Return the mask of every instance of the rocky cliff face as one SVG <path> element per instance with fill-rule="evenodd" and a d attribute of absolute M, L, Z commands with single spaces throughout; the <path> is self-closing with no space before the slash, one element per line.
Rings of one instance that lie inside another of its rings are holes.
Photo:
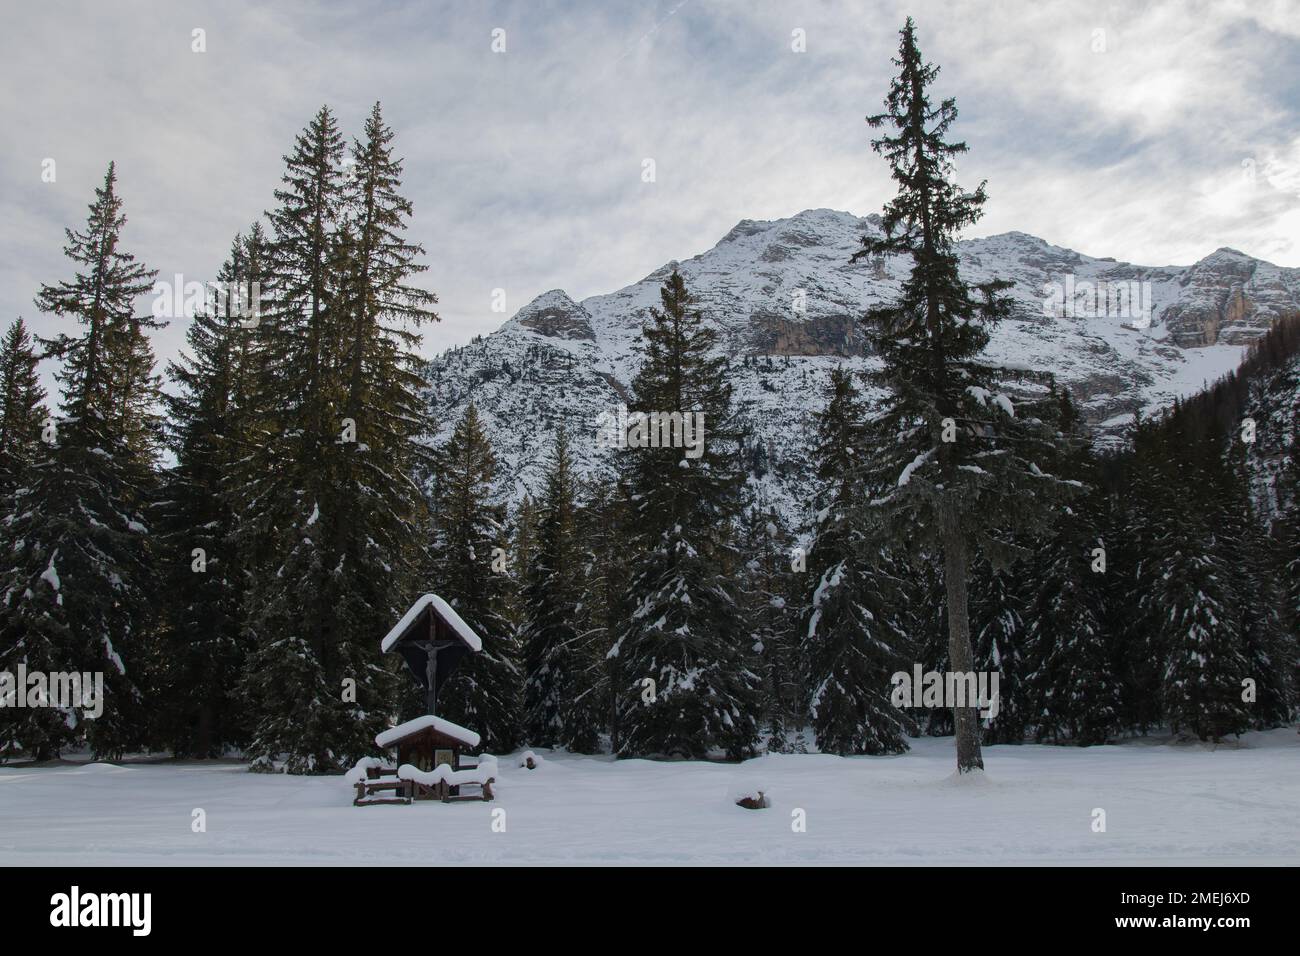
<path fill-rule="evenodd" d="M 747 454 L 759 489 L 798 522 L 805 521 L 809 490 L 808 433 L 813 413 L 821 406 L 828 370 L 837 364 L 870 366 L 857 320 L 867 306 L 896 298 L 910 263 L 895 259 L 849 262 L 864 233 L 879 230 L 879 219 L 818 208 L 773 222 L 741 221 L 709 251 L 688 260 L 671 262 L 625 289 L 576 302 L 557 289 L 536 298 L 490 336 L 442 355 L 430 364 L 428 398 L 443 438 L 470 401 L 477 403 L 501 459 L 502 495 L 512 500 L 540 488 L 544 459 L 557 427 L 569 429 L 580 466 L 595 475 L 608 469 L 614 453 L 597 439 L 597 417 L 624 401 L 638 362 L 636 339 L 664 277 L 677 265 L 707 319 L 719 329 L 722 350 L 731 363 L 737 405 L 754 437 Z M 959 243 L 962 274 L 972 282 L 1001 277 L 1013 281 L 1014 315 L 994 331 L 988 357 L 1009 366 L 1051 370 L 1072 390 L 1102 440 L 1116 440 L 1135 409 L 1160 408 L 1237 366 L 1245 346 L 1279 315 L 1300 309 L 1300 270 L 1281 268 L 1223 249 L 1190 267 L 1149 267 L 1092 258 L 1017 232 Z"/>
<path fill-rule="evenodd" d="M 1218 343 L 1243 344 L 1262 333 L 1279 315 L 1293 313 L 1300 308 L 1300 270 L 1282 268 L 1257 260 L 1231 249 L 1222 248 L 1184 271 L 1178 279 L 1183 293 L 1163 311 L 1162 317 L 1173 341 L 1181 347 L 1197 347 Z"/>
<path fill-rule="evenodd" d="M 552 290 L 536 298 L 517 318 L 521 326 L 549 339 L 561 339 L 594 341 L 595 337 L 589 314 L 574 302 L 561 290 Z"/>

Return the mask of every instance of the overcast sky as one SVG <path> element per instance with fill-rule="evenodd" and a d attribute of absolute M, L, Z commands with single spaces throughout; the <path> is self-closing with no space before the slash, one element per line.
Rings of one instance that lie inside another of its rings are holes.
<path fill-rule="evenodd" d="M 970 235 L 1020 230 L 1089 254 L 1153 265 L 1188 264 L 1223 245 L 1290 267 L 1300 265 L 1300 0 L 1205 3 L 742 2 L 738 0 L 448 3 L 7 2 L 0 25 L 0 321 L 20 314 L 43 333 L 57 328 L 31 304 L 40 285 L 70 276 L 61 252 L 64 226 L 80 226 L 109 160 L 116 160 L 127 217 L 123 244 L 165 277 L 210 280 L 235 236 L 269 207 L 294 136 L 323 102 L 334 108 L 347 135 L 359 135 L 369 105 L 380 99 L 405 162 L 405 190 L 416 206 L 411 233 L 428 251 L 425 284 L 438 293 L 443 322 L 424 336 L 428 354 L 495 329 L 507 317 L 492 311 L 492 289 L 506 289 L 508 314 L 548 288 L 563 288 L 576 298 L 616 290 L 664 264 L 708 249 L 739 220 L 780 218 L 813 206 L 876 213 L 893 192 L 883 162 L 870 152 L 864 115 L 881 107 L 903 18 L 915 16 L 923 54 L 942 67 L 936 93 L 957 96 L 961 117 L 954 132 L 972 147 L 957 177 L 966 186 L 988 179 L 987 214 Z M 155 339 L 160 359 L 172 356 L 185 331 L 175 322 Z M 56 182 L 41 181 L 46 158 L 56 160 Z M 206 52 L 192 52 L 194 29 L 205 30 Z M 646 158 L 655 160 L 655 183 L 641 181 Z M 491 49 L 497 29 L 504 30 L 505 52 Z"/>

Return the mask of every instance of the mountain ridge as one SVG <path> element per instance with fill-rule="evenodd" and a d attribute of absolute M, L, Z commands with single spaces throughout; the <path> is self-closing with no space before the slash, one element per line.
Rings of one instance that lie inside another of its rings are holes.
<path fill-rule="evenodd" d="M 608 473 L 611 453 L 595 435 L 597 416 L 625 401 L 639 360 L 637 337 L 664 277 L 678 267 L 707 319 L 719 331 L 719 349 L 731 362 L 738 411 L 755 438 L 747 450 L 757 493 L 800 520 L 811 476 L 803 475 L 811 416 L 820 408 L 826 376 L 833 365 L 844 363 L 863 370 L 872 364 L 857 322 L 867 307 L 894 299 L 911 263 L 898 258 L 850 261 L 865 232 L 880 232 L 880 218 L 819 207 L 777 220 L 741 220 L 710 248 L 687 259 L 671 260 L 624 288 L 575 300 L 562 289 L 550 289 L 526 304 L 490 335 L 444 352 L 429 363 L 427 397 L 442 439 L 471 400 L 477 404 L 498 454 L 503 498 L 514 501 L 539 489 L 545 454 L 559 426 L 571 431 L 577 466 L 588 475 Z M 1238 366 L 1246 346 L 1282 315 L 1300 311 L 1300 273 L 1222 246 L 1191 266 L 1147 266 L 1085 255 L 1023 232 L 1010 231 L 957 243 L 963 277 L 971 282 L 1011 279 L 1012 316 L 995 328 L 986 357 L 1003 365 L 1051 370 L 1072 392 L 1102 442 L 1117 441 L 1134 411 L 1154 412 Z M 1087 315 L 1089 288 L 1132 291 L 1135 305 L 1149 304 L 1149 313 Z"/>

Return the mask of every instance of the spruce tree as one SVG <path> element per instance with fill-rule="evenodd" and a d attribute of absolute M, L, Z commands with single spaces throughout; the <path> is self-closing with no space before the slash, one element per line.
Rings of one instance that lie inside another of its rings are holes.
<path fill-rule="evenodd" d="M 314 510 L 312 500 L 329 477 L 322 473 L 332 466 L 342 427 L 338 367 L 342 354 L 343 303 L 334 303 L 340 281 L 336 246 L 343 201 L 343 142 L 332 113 L 324 106 L 295 140 L 294 148 L 286 157 L 281 187 L 274 192 L 279 205 L 269 214 L 273 234 L 264 239 L 261 268 L 263 276 L 261 317 L 252 340 L 258 357 L 255 380 L 249 383 L 249 402 L 258 404 L 271 426 L 251 436 L 246 471 L 253 484 L 244 518 L 262 543 L 265 570 L 294 545 L 289 528 Z"/>
<path fill-rule="evenodd" d="M 912 561 L 913 580 L 904 583 L 907 629 L 917 647 L 916 658 L 921 664 L 923 672 L 946 673 L 949 669 L 950 640 L 942 562 L 928 554 Z M 928 736 L 948 736 L 953 734 L 953 711 L 941 707 L 925 709 L 919 721 L 920 729 Z"/>
<path fill-rule="evenodd" d="M 1110 644 L 1101 605 L 1101 590 L 1093 584 L 1090 569 L 1091 553 L 1101 539 L 1089 535 L 1090 527 L 1077 511 L 1067 514 L 1057 535 L 1043 541 L 1036 550 L 1033 585 L 1035 593 L 1027 611 L 1029 658 L 1021 687 L 1025 722 L 1033 727 L 1036 739 L 1085 745 L 1102 744 L 1120 726 L 1120 687 L 1110 658 Z"/>
<path fill-rule="evenodd" d="M 1115 733 L 1132 731 L 1131 677 L 1128 666 L 1128 616 L 1133 613 L 1122 565 L 1114 565 L 1119 552 L 1128 550 L 1118 547 L 1120 531 L 1127 519 L 1127 506 L 1120 507 L 1115 482 L 1119 471 L 1115 468 L 1116 454 L 1110 453 L 1101 459 L 1102 467 L 1098 473 L 1101 484 L 1095 494 L 1094 507 L 1096 511 L 1096 540 L 1088 556 L 1092 583 L 1100 608 L 1101 627 L 1106 639 L 1106 654 L 1111 682 L 1116 694 Z"/>
<path fill-rule="evenodd" d="M 1132 432 L 1133 456 L 1128 476 L 1114 504 L 1113 533 L 1107 541 L 1106 560 L 1116 614 L 1114 618 L 1115 660 L 1123 676 L 1121 690 L 1121 725 L 1143 732 L 1158 725 L 1163 718 L 1161 676 L 1167 652 L 1163 622 L 1167 609 L 1153 594 L 1153 584 L 1161 579 L 1159 545 L 1168 543 L 1179 521 L 1179 497 L 1181 489 L 1175 455 L 1164 429 L 1138 416 Z"/>
<path fill-rule="evenodd" d="M 559 711 L 566 694 L 564 684 L 570 669 L 565 659 L 573 645 L 575 628 L 573 610 L 579 602 L 575 484 L 565 431 L 558 432 L 547 463 L 546 484 L 537 509 L 534 540 L 524 587 L 524 615 L 521 633 L 525 674 L 524 693 L 524 722 L 526 741 L 531 745 L 555 747 L 565 734 Z"/>
<path fill-rule="evenodd" d="M 497 501 L 495 482 L 496 461 L 473 403 L 457 423 L 449 440 L 436 454 L 432 496 L 435 519 L 430 554 L 432 563 L 427 576 L 434 590 L 443 596 L 483 641 L 483 650 L 466 656 L 439 696 L 441 715 L 480 734 L 485 749 L 503 753 L 519 745 L 522 731 L 522 679 L 517 632 L 507 617 L 508 580 L 506 574 L 493 570 L 493 550 L 505 546 L 504 509 Z"/>
<path fill-rule="evenodd" d="M 40 454 L 42 433 L 48 413 L 44 405 L 45 393 L 40 384 L 37 369 L 40 358 L 34 342 L 21 318 L 17 318 L 9 328 L 0 347 L 0 496 L 7 496 L 26 479 L 28 470 Z"/>
<path fill-rule="evenodd" d="M 1284 644 L 1285 656 L 1290 658 L 1290 680 L 1295 695 L 1293 702 L 1300 705 L 1300 420 L 1293 431 L 1290 462 L 1284 474 L 1288 487 L 1283 513 L 1276 534 L 1279 546 L 1279 553 L 1276 564 L 1280 571 L 1283 627 L 1291 637 Z"/>
<path fill-rule="evenodd" d="M 1173 732 L 1190 731 L 1203 740 L 1220 740 L 1227 735 L 1240 733 L 1249 724 L 1249 715 L 1240 697 L 1249 666 L 1237 641 L 1231 606 L 1223 592 L 1227 571 L 1214 554 L 1215 537 L 1207 532 L 1205 540 L 1209 547 L 1200 546 L 1193 538 L 1167 544 L 1170 552 L 1160 566 L 1170 576 L 1161 591 L 1168 609 L 1164 634 L 1169 651 L 1162 676 L 1162 694 L 1165 715 Z"/>
<path fill-rule="evenodd" d="M 280 547 L 279 505 L 282 476 L 290 466 L 291 448 L 285 437 L 294 411 L 294 399 L 286 390 L 280 374 L 281 337 L 274 316 L 271 273 L 272 241 L 260 223 L 254 222 L 247 231 L 241 252 L 231 252 L 247 296 L 258 293 L 258 314 L 240 320 L 245 333 L 238 337 L 229 413 L 229 443 L 236 457 L 224 485 L 224 493 L 237 519 L 237 550 L 241 560 L 246 612 L 251 608 L 250 597 L 262 572 L 274 566 Z"/>
<path fill-rule="evenodd" d="M 809 689 L 808 713 L 820 751 L 841 754 L 884 754 L 905 752 L 908 723 L 904 712 L 891 702 L 891 675 L 906 668 L 908 640 L 901 621 L 900 582 L 891 572 L 879 540 L 870 531 L 865 503 L 870 494 L 863 460 L 865 409 L 849 372 L 838 368 L 832 371 L 827 403 L 819 417 L 814 459 L 821 488 L 817 523 L 809 556 L 810 591 L 801 620 L 801 652 L 804 685 Z"/>
<path fill-rule="evenodd" d="M 558 431 L 548 464 L 545 489 L 538 505 L 536 540 L 525 596 L 526 616 L 523 638 L 526 677 L 524 703 L 526 735 L 530 745 L 563 746 L 583 753 L 597 750 L 603 718 L 598 697 L 585 693 L 579 679 L 598 663 L 591 642 L 580 640 L 584 569 L 582 544 L 579 539 L 579 510 L 576 484 L 566 431 Z"/>
<path fill-rule="evenodd" d="M 792 570 L 793 540 L 777 508 L 760 500 L 747 510 L 743 524 L 741 550 L 746 557 L 742 579 L 742 599 L 760 675 L 763 680 L 763 712 L 768 726 L 767 751 L 772 752 L 790 752 L 795 748 L 790 736 L 795 719 L 802 711 L 803 692 L 798 666 L 796 631 L 798 620 L 798 600 L 796 596 L 805 575 Z"/>
<path fill-rule="evenodd" d="M 1248 726 L 1251 717 L 1242 699 L 1243 681 L 1249 675 L 1232 586 L 1232 523 L 1227 510 L 1231 492 L 1222 455 L 1224 439 L 1221 429 L 1213 428 L 1196 442 L 1188 442 L 1180 505 L 1166 513 L 1152 544 L 1157 557 L 1148 600 L 1159 628 L 1159 638 L 1164 650 L 1160 689 L 1165 719 L 1175 733 L 1189 731 L 1201 739 L 1218 741 L 1229 734 L 1238 734 Z"/>
<path fill-rule="evenodd" d="M 1267 729 L 1283 725 L 1289 721 L 1294 705 L 1295 635 L 1287 630 L 1283 581 L 1276 578 L 1276 557 L 1262 520 L 1251 499 L 1247 445 L 1242 442 L 1233 442 L 1226 465 L 1233 494 L 1224 504 L 1227 519 L 1220 531 L 1228 533 L 1228 567 L 1233 576 L 1232 589 L 1235 599 L 1241 652 L 1246 661 L 1246 677 L 1253 681 L 1252 694 L 1243 693 L 1253 728 Z"/>
<path fill-rule="evenodd" d="M 733 422 L 725 359 L 716 353 L 717 333 L 696 309 L 682 276 L 675 269 L 662 283 L 660 308 L 653 308 L 642 332 L 642 365 L 634 379 L 628 442 L 618 460 L 630 498 L 629 529 L 625 546 L 632 558 L 628 586 L 630 605 L 610 654 L 618 658 L 617 715 L 620 738 L 618 756 L 675 755 L 701 758 L 716 749 L 735 759 L 751 752 L 757 739 L 756 714 L 760 681 L 753 669 L 735 583 L 741 562 L 734 542 L 742 506 L 738 432 Z M 703 416 L 703 432 L 694 451 L 662 440 L 641 446 L 651 427 L 645 414 Z"/>
<path fill-rule="evenodd" d="M 252 450 L 252 468 L 264 476 L 254 513 L 245 517 L 250 526 L 271 537 L 255 570 L 245 622 L 252 651 L 241 689 L 253 718 L 252 769 L 308 773 L 331 773 L 373 748 L 360 714 L 378 715 L 383 704 L 379 700 L 345 701 L 342 680 L 361 676 L 341 673 L 334 655 L 344 623 L 336 596 L 331 593 L 330 524 L 337 520 L 329 493 L 340 457 L 334 442 L 342 436 L 341 389 L 336 371 L 341 353 L 342 304 L 335 301 L 340 279 L 336 245 L 343 198 L 341 165 L 343 142 L 332 113 L 323 107 L 298 137 L 285 163 L 282 185 L 275 193 L 279 205 L 268 215 L 274 231 L 267 249 L 267 288 L 263 290 L 264 361 L 258 390 L 267 410 L 278 419 L 280 431 Z M 371 731 L 380 725 L 373 715 Z"/>
<path fill-rule="evenodd" d="M 600 726 L 608 731 L 612 750 L 617 751 L 620 742 L 616 690 L 622 686 L 617 656 L 610 654 L 619 622 L 625 618 L 631 597 L 626 590 L 629 557 L 625 548 L 627 501 L 616 485 L 600 476 L 594 476 L 584 481 L 581 495 L 580 538 L 583 544 L 583 599 L 579 616 L 578 645 L 590 649 L 584 656 L 590 663 L 586 670 L 574 675 L 576 692 L 594 701 L 601 715 Z"/>
<path fill-rule="evenodd" d="M 396 694 L 392 671 L 379 657 L 378 637 L 401 615 L 413 589 L 415 544 L 425 502 L 413 477 L 424 455 L 419 438 L 428 431 L 417 392 L 421 386 L 415 349 L 420 323 L 434 320 L 432 295 L 409 282 L 426 267 L 416 261 L 423 251 L 402 237 L 411 204 L 399 195 L 401 163 L 392 156 L 391 136 L 376 105 L 366 125 L 365 139 L 355 144 L 350 177 L 342 171 L 343 143 L 331 112 L 323 107 L 295 142 L 271 218 L 275 234 L 267 255 L 269 293 L 258 391 L 279 420 L 281 435 L 263 435 L 248 459 L 264 476 L 248 524 L 271 535 L 253 590 L 247 624 L 256 648 L 244 686 L 258 721 L 251 750 L 258 770 L 278 765 L 300 772 L 325 772 L 369 752 Z"/>
<path fill-rule="evenodd" d="M 526 492 L 516 508 L 512 525 L 509 557 L 510 579 L 510 591 L 508 619 L 521 638 L 527 621 L 527 594 L 530 582 L 530 570 L 534 565 L 534 557 L 536 550 L 538 511 L 536 503 L 530 494 Z"/>
<path fill-rule="evenodd" d="M 1032 709 L 1030 716 L 1037 739 L 1082 745 L 1103 744 L 1119 724 L 1119 695 L 1110 664 L 1106 634 L 1084 578 L 1088 556 L 1077 547 L 1081 540 L 1073 535 L 1053 540 L 1039 555 L 1045 583 L 1056 575 L 1057 584 L 1044 583 L 1031 610 L 1029 636 L 1033 646 L 1032 671 L 1026 682 Z"/>
<path fill-rule="evenodd" d="M 1047 523 L 1057 501 L 1069 495 L 1077 484 L 1045 472 L 1036 460 L 1052 449 L 1055 433 L 1034 418 L 1017 413 L 1003 370 L 977 360 L 989 339 L 988 325 L 1007 315 L 1006 282 L 992 281 L 973 288 L 960 278 L 954 244 L 959 230 L 977 221 L 986 198 L 984 184 L 967 194 L 951 180 L 951 158 L 967 148 L 945 138 L 958 113 L 952 98 L 932 106 L 927 92 L 939 70 L 922 60 L 910 17 L 902 30 L 897 66 L 901 67 L 886 99 L 886 112 L 867 118 L 872 127 L 893 130 L 872 142 L 889 164 L 899 192 L 883 211 L 883 236 L 866 236 L 856 258 L 895 255 L 910 256 L 913 268 L 896 303 L 870 308 L 866 319 L 870 340 L 883 365 L 871 378 L 885 393 L 882 409 L 872 423 L 871 438 L 878 451 L 870 468 L 869 485 L 880 490 L 870 505 L 887 540 L 907 541 L 914 552 L 942 553 L 952 669 L 969 673 L 974 667 L 968 612 L 968 578 L 971 561 L 980 554 L 999 567 L 1018 555 L 1009 538 Z M 959 773 L 982 767 L 976 706 L 954 707 Z"/>
<path fill-rule="evenodd" d="M 343 416 L 357 426 L 357 440 L 343 444 L 344 495 L 351 504 L 339 529 L 342 549 L 358 569 L 350 583 L 360 594 L 369 614 L 377 623 L 405 610 L 399 607 L 416 529 L 425 501 L 411 475 L 427 467 L 427 452 L 422 440 L 429 432 L 418 348 L 420 326 L 439 319 L 431 309 L 437 296 L 412 284 L 412 280 L 429 268 L 419 261 L 425 250 L 404 238 L 412 204 L 400 194 L 402 164 L 393 154 L 393 132 L 384 123 L 378 102 L 365 123 L 364 140 L 354 141 L 351 177 L 346 188 L 348 233 L 352 238 L 346 288 L 342 304 Z"/>
<path fill-rule="evenodd" d="M 972 569 L 971 610 L 973 648 L 977 670 L 999 674 L 997 715 L 990 717 L 981 738 L 989 743 L 1022 744 L 1029 719 L 1029 704 L 1026 683 L 1030 668 L 1026 616 L 1025 583 L 1014 569 L 997 570 L 983 560 Z"/>
<path fill-rule="evenodd" d="M 0 756 L 21 752 L 44 760 L 75 743 L 87 743 L 96 755 L 111 757 L 145 742 L 150 716 L 146 694 L 152 660 L 148 640 L 156 596 L 151 563 L 151 535 L 146 520 L 157 448 L 157 383 L 144 330 L 161 326 L 153 317 L 136 315 L 135 301 L 153 287 L 154 273 L 121 248 L 122 202 L 116 191 L 116 168 L 110 164 L 102 186 L 96 189 L 85 231 L 66 230 L 65 254 L 75 270 L 71 279 L 43 286 L 35 302 L 42 311 L 76 319 L 81 331 L 42 340 L 47 354 L 60 359 L 61 419 L 14 495 L 6 522 L 0 631 L 0 670 L 14 671 L 21 662 L 30 671 L 103 673 L 103 715 L 87 721 L 82 708 L 6 708 L 0 716 Z"/>
<path fill-rule="evenodd" d="M 269 250 L 270 311 L 267 319 L 275 335 L 274 359 L 285 399 L 293 399 L 290 437 L 298 443 L 298 458 L 307 468 L 320 465 L 338 435 L 340 384 L 335 373 L 342 358 L 342 331 L 347 321 L 344 304 L 335 302 L 338 280 L 345 270 L 331 267 L 339 265 L 337 241 L 344 198 L 342 163 L 344 144 L 333 115 L 327 107 L 322 107 L 296 139 L 294 150 L 286 156 L 282 185 L 274 194 L 279 204 L 269 215 L 274 234 Z M 302 500 L 300 490 L 290 498 Z"/>
<path fill-rule="evenodd" d="M 342 220 L 331 250 L 332 316 L 325 325 L 336 337 L 337 360 L 328 367 L 344 434 L 334 439 L 330 486 L 321 493 L 329 503 L 323 532 L 334 569 L 328 586 L 339 614 L 338 671 L 365 684 L 364 697 L 379 702 L 379 714 L 389 709 L 397 691 L 387 666 L 380 661 L 376 639 L 404 613 L 414 595 L 427 589 L 417 574 L 421 560 L 421 529 L 427 526 L 427 500 L 415 477 L 427 473 L 433 462 L 426 442 L 432 431 L 422 393 L 419 328 L 439 318 L 432 310 L 436 296 L 412 283 L 425 270 L 423 247 L 405 238 L 413 206 L 401 193 L 402 164 L 393 151 L 394 132 L 384 123 L 378 102 L 365 122 L 363 137 L 353 143 L 349 175 L 344 179 Z"/>
<path fill-rule="evenodd" d="M 236 236 L 228 259 L 218 275 L 218 289 L 206 307 L 194 316 L 187 334 L 188 352 L 167 368 L 175 390 L 166 397 L 170 441 L 178 462 L 167 476 L 159 512 L 159 559 L 167 597 L 162 646 L 163 685 L 167 704 L 165 740 L 177 756 L 211 757 L 246 742 L 246 729 L 236 690 L 244 669 L 246 648 L 242 637 L 244 570 L 238 548 L 238 503 L 227 484 L 245 450 L 240 444 L 242 383 L 248 371 L 243 365 L 255 316 L 245 314 L 250 308 L 249 239 Z"/>
<path fill-rule="evenodd" d="M 1102 744 L 1118 728 L 1120 717 L 1120 685 L 1113 672 L 1104 609 L 1106 592 L 1096 568 L 1102 497 L 1084 429 L 1068 392 L 1049 394 L 1044 417 L 1052 419 L 1064 438 L 1057 458 L 1051 462 L 1053 470 L 1077 476 L 1088 484 L 1090 492 L 1070 503 L 1051 535 L 1039 539 L 1029 576 L 1031 595 L 1027 614 L 1028 674 L 1023 681 L 1029 721 L 1034 726 L 1036 738 L 1083 745 Z"/>

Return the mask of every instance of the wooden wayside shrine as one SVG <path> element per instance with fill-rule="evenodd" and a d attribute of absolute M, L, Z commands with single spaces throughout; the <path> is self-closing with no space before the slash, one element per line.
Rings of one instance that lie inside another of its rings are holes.
<path fill-rule="evenodd" d="M 347 777 L 356 790 L 354 805 L 381 803 L 409 803 L 416 799 L 461 800 L 491 800 L 497 769 L 495 758 L 485 755 L 477 759 L 466 753 L 479 747 L 479 734 L 436 716 L 435 709 L 439 691 L 466 656 L 482 649 L 481 639 L 441 597 L 429 593 L 420 598 L 381 642 L 382 652 L 397 651 L 424 692 L 428 713 L 382 732 L 376 738 L 377 747 L 397 750 L 397 765 L 385 765 L 381 759 L 368 758 L 358 763 Z"/>

